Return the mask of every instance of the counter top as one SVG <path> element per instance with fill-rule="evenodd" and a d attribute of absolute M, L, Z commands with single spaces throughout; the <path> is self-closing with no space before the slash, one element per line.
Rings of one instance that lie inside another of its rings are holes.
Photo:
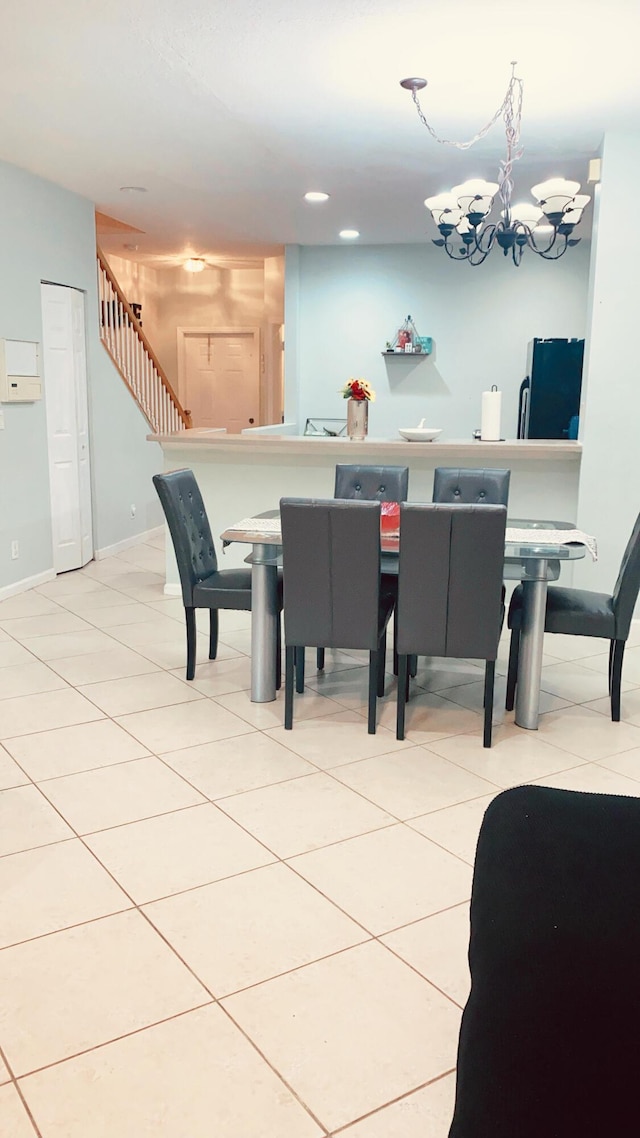
<path fill-rule="evenodd" d="M 582 444 L 576 441 L 548 440 L 506 440 L 499 442 L 484 442 L 476 440 L 438 440 L 427 443 L 410 442 L 400 439 L 379 439 L 370 437 L 362 441 L 352 441 L 346 438 L 274 435 L 231 435 L 216 430 L 194 428 L 168 434 L 150 434 L 147 440 L 159 443 L 164 450 L 186 449 L 223 455 L 271 456 L 275 455 L 333 457 L 356 462 L 361 459 L 406 461 L 410 458 L 438 462 L 456 459 L 469 460 L 472 454 L 485 466 L 490 466 L 499 461 L 517 459 L 534 462 L 548 460 L 565 461 L 578 460 L 582 452 Z"/>

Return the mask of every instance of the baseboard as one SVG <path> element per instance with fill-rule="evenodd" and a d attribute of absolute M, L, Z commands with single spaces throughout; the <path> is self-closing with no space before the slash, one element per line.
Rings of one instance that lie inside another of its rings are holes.
<path fill-rule="evenodd" d="M 55 579 L 57 575 L 55 569 L 51 568 L 41 573 L 23 579 L 6 586 L 0 587 L 0 600 L 4 600 L 14 596 Z"/>
<path fill-rule="evenodd" d="M 180 597 L 182 594 L 182 590 L 180 584 L 176 583 L 165 583 L 163 592 L 166 596 L 175 597 Z"/>
<path fill-rule="evenodd" d="M 164 526 L 159 526 L 132 536 L 114 544 L 94 550 L 94 556 L 95 560 L 102 560 L 116 555 L 138 544 L 143 544 L 153 537 L 157 537 L 164 532 Z"/>

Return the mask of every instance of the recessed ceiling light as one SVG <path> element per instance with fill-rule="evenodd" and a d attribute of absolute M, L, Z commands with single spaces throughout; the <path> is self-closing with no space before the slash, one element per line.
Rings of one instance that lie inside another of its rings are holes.
<path fill-rule="evenodd" d="M 120 192 L 135 193 L 143 193 L 147 192 L 147 188 L 142 186 L 129 185 L 125 185 L 120 187 Z"/>
<path fill-rule="evenodd" d="M 205 260 L 202 258 L 189 258 L 184 262 L 183 267 L 187 272 L 197 273 L 203 271 L 206 266 Z"/>
<path fill-rule="evenodd" d="M 347 240 L 355 239 L 359 237 L 360 235 L 359 231 L 355 229 L 342 229 L 339 234 L 340 238 Z"/>
<path fill-rule="evenodd" d="M 134 243 L 124 243 L 123 247 L 128 250 L 131 251 L 136 251 L 139 249 L 139 245 Z"/>
<path fill-rule="evenodd" d="M 322 203 L 327 201 L 330 196 L 328 193 L 321 191 L 310 191 L 304 194 L 304 199 L 310 203 Z"/>

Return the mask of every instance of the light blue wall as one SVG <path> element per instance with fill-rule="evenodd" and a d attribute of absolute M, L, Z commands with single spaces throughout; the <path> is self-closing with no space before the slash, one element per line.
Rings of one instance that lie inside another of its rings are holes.
<path fill-rule="evenodd" d="M 378 398 L 370 409 L 369 434 L 379 437 L 393 437 L 398 427 L 416 425 L 423 416 L 429 426 L 444 428 L 442 439 L 468 439 L 480 423 L 481 392 L 496 383 L 503 392 L 503 433 L 515 437 L 519 386 L 526 373 L 528 342 L 535 336 L 584 337 L 586 326 L 589 244 L 583 243 L 552 265 L 529 253 L 517 269 L 496 250 L 481 268 L 452 263 L 433 245 L 393 246 L 292 247 L 287 250 L 285 358 L 290 345 L 296 354 L 286 363 L 286 384 L 288 388 L 295 372 L 299 424 L 308 416 L 344 417 L 346 411 L 337 391 L 350 376 L 362 376 L 372 383 Z M 426 360 L 384 360 L 380 352 L 409 312 L 421 335 L 434 337 L 435 353 Z M 293 406 L 294 400 L 289 392 L 286 406 Z"/>
<path fill-rule="evenodd" d="M 42 280 L 82 289 L 85 295 L 90 410 L 94 538 L 95 548 L 103 548 L 159 524 L 160 516 L 150 479 L 161 463 L 158 449 L 144 441 L 149 428 L 108 358 L 99 340 L 95 246 L 94 207 L 89 201 L 5 163 L 0 163 L 0 337 L 42 341 L 40 284 Z M 0 588 L 51 569 L 52 558 L 45 401 L 33 404 L 3 405 L 5 430 L 0 432 Z M 10 560 L 10 542 L 19 539 L 20 558 Z M 131 503 L 138 509 L 135 520 L 130 517 Z"/>
<path fill-rule="evenodd" d="M 610 133 L 605 137 L 602 181 L 595 225 L 591 307 L 581 425 L 584 452 L 581 467 L 578 525 L 597 536 L 600 558 L 595 566 L 588 560 L 575 569 L 581 586 L 610 593 L 613 588 L 623 551 L 640 508 L 640 367 L 636 337 L 640 307 L 640 280 L 637 273 L 640 254 L 640 231 L 632 224 L 627 226 L 621 243 L 620 220 L 628 209 L 629 187 L 637 185 L 640 177 L 640 133 L 619 134 Z"/>

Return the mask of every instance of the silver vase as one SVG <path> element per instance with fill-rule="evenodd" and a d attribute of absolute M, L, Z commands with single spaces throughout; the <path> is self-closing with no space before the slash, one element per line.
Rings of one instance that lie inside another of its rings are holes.
<path fill-rule="evenodd" d="M 355 440 L 363 440 L 367 437 L 368 423 L 368 400 L 356 400 L 349 398 L 347 402 L 347 433 L 350 439 Z"/>

